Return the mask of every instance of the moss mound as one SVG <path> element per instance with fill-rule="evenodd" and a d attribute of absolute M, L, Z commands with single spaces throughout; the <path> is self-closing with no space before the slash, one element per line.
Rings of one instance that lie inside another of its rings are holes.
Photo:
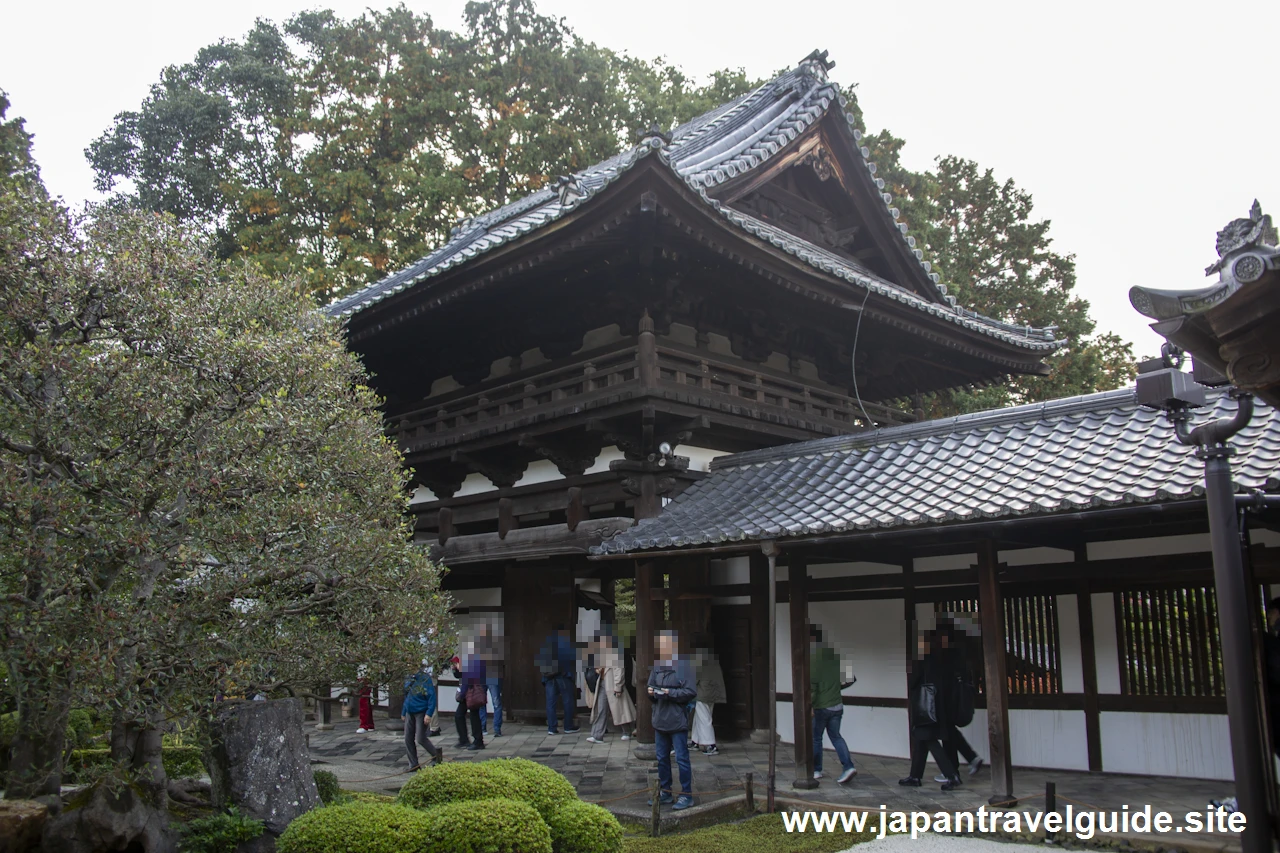
<path fill-rule="evenodd" d="M 550 829 L 530 805 L 513 799 L 497 798 L 466 801 L 436 807 L 426 813 L 431 822 L 424 837 L 423 853 L 553 853 Z"/>
<path fill-rule="evenodd" d="M 473 763 L 448 763 L 418 770 L 403 787 L 396 798 L 399 804 L 419 809 L 427 809 L 455 802 L 492 799 L 517 796 L 516 788 L 521 787 L 515 776 L 495 760 Z"/>
<path fill-rule="evenodd" d="M 547 820 L 555 853 L 621 853 L 623 846 L 623 829 L 615 817 L 605 809 L 597 805 L 575 800 L 559 805 Z"/>
<path fill-rule="evenodd" d="M 276 843 L 277 853 L 349 853 L 354 850 L 363 853 L 423 853 L 428 835 L 434 823 L 433 815 L 400 805 L 357 801 L 341 805 L 319 808 L 300 816 L 291 822 Z"/>
<path fill-rule="evenodd" d="M 578 796 L 572 785 L 562 774 L 535 762 L 521 758 L 494 759 L 483 763 L 495 765 L 510 774 L 515 780 L 516 787 L 507 791 L 502 795 L 519 799 L 532 805 L 544 819 L 548 819 L 563 803 L 578 802 Z"/>

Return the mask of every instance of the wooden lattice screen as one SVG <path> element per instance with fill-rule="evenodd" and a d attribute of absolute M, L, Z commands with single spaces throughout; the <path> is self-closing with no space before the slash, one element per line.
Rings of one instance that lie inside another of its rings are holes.
<path fill-rule="evenodd" d="M 1115 592 L 1116 619 L 1119 638 L 1121 687 L 1122 694 L 1136 696 L 1201 697 L 1221 697 L 1225 695 L 1220 650 L 1216 603 L 1213 587 L 1204 586 L 1188 588 L 1165 586 Z"/>
<path fill-rule="evenodd" d="M 1023 695 L 1057 694 L 1061 692 L 1061 664 L 1058 620 L 1055 595 L 1007 596 L 1004 601 L 1005 613 L 1006 663 L 1010 694 Z M 961 599 L 935 603 L 935 612 L 971 614 L 976 620 L 978 612 L 978 599 Z M 981 684 L 982 676 L 980 668 L 974 673 Z"/>

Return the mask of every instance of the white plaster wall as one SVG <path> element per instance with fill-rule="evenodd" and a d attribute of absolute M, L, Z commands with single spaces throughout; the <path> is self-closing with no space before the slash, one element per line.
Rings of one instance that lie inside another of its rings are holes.
<path fill-rule="evenodd" d="M 711 585 L 727 585 L 744 584 L 750 582 L 750 558 L 746 556 L 740 556 L 727 559 L 709 561 L 709 581 Z"/>
<path fill-rule="evenodd" d="M 913 567 L 915 572 L 938 571 L 960 569 L 966 569 L 976 564 L 977 560 L 976 552 L 966 554 L 957 554 L 929 557 L 914 558 Z"/>
<path fill-rule="evenodd" d="M 903 568 L 899 565 L 870 562 L 851 562 L 849 563 L 835 563 L 810 566 L 808 572 L 810 577 L 821 578 L 841 577 L 901 573 Z"/>
<path fill-rule="evenodd" d="M 1131 713 L 1127 712 L 1104 712 L 1100 716 L 1103 763 L 1105 771 L 1192 777 L 1223 780 L 1234 779 L 1227 719 L 1225 715 Z"/>
<path fill-rule="evenodd" d="M 1019 566 L 1074 562 L 1074 553 L 1063 549 L 1043 547 L 1002 551 L 998 552 L 998 560 L 1010 566 Z"/>
<path fill-rule="evenodd" d="M 555 464 L 549 460 L 539 459 L 531 462 L 519 480 L 515 483 L 514 487 L 524 486 L 561 479 L 563 478 Z"/>
<path fill-rule="evenodd" d="M 624 459 L 625 455 L 617 446 L 604 447 L 601 452 L 597 457 L 592 466 L 585 470 L 584 474 L 593 474 L 603 472 L 607 472 L 611 461 Z"/>
<path fill-rule="evenodd" d="M 1093 593 L 1091 596 L 1095 643 L 1095 656 L 1099 694 L 1121 694 L 1119 670 L 1118 637 L 1113 597 L 1113 593 Z"/>
<path fill-rule="evenodd" d="M 1082 693 L 1084 689 L 1083 668 L 1078 602 L 1076 595 L 1060 595 L 1056 597 L 1059 632 L 1059 652 L 1061 668 L 1062 691 L 1066 693 Z"/>
<path fill-rule="evenodd" d="M 1124 559 L 1130 557 L 1203 553 L 1209 561 L 1210 541 L 1208 533 L 1095 542 L 1088 543 L 1088 560 Z"/>

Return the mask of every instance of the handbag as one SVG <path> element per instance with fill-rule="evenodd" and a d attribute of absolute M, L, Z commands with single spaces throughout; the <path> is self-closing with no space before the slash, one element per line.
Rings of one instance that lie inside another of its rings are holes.
<path fill-rule="evenodd" d="M 586 671 L 585 675 L 585 679 L 588 690 L 594 692 L 596 689 L 600 679 L 600 675 L 596 669 L 592 668 Z"/>
<path fill-rule="evenodd" d="M 465 695 L 465 700 L 466 706 L 469 710 L 484 707 L 487 702 L 487 692 L 485 687 L 478 683 L 472 683 L 466 688 Z"/>
<path fill-rule="evenodd" d="M 921 685 L 917 692 L 915 705 L 913 709 L 915 713 L 915 725 L 927 725 L 939 723 L 937 707 L 937 693 L 936 686 L 932 683 L 926 683 Z"/>

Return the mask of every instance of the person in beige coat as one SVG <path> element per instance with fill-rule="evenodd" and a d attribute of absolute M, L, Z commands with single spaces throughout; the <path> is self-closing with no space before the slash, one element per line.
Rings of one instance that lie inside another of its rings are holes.
<path fill-rule="evenodd" d="M 591 710 L 591 734 L 587 740 L 591 743 L 602 743 L 610 721 L 622 729 L 622 740 L 629 740 L 636 718 L 636 709 L 625 684 L 625 668 L 616 637 L 607 635 L 600 638 L 594 657 L 595 685 L 590 677 L 586 681 L 585 698 Z"/>

